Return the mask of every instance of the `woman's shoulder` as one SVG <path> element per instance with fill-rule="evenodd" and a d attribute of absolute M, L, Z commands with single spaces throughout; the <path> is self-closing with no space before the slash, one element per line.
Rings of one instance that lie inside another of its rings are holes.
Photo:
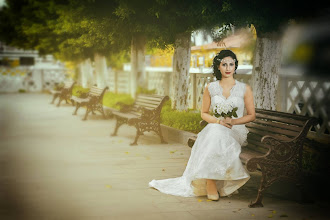
<path fill-rule="evenodd" d="M 205 87 L 205 88 L 210 89 L 211 87 L 211 89 L 215 87 L 217 81 L 215 81 L 208 83 Z"/>
<path fill-rule="evenodd" d="M 241 81 L 237 80 L 235 81 L 239 84 L 237 85 L 243 86 L 247 85 L 247 84 Z"/>
<path fill-rule="evenodd" d="M 217 86 L 215 85 L 219 82 L 218 81 L 214 81 L 207 84 L 208 87 L 212 87 Z"/>
<path fill-rule="evenodd" d="M 244 88 L 248 87 L 251 88 L 250 85 L 241 81 L 236 80 L 236 81 L 240 87 L 244 87 Z"/>
<path fill-rule="evenodd" d="M 215 93 L 216 95 L 216 89 L 217 91 L 216 87 L 216 83 L 219 81 L 215 81 L 211 82 L 206 85 L 206 89 L 208 90 L 210 95 L 213 96 Z"/>
<path fill-rule="evenodd" d="M 237 83 L 239 88 L 241 88 L 241 89 L 245 94 L 246 90 L 251 90 L 251 86 L 248 84 L 241 81 L 236 80 Z"/>

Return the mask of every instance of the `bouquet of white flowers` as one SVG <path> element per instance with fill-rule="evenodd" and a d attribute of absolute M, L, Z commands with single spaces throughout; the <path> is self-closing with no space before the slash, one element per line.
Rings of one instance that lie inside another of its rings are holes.
<path fill-rule="evenodd" d="M 238 107 L 234 107 L 232 102 L 229 102 L 223 101 L 221 102 L 216 104 L 213 109 L 214 116 L 218 117 L 216 118 L 223 117 L 223 118 L 230 117 L 237 117 L 237 113 L 236 112 L 238 109 Z"/>

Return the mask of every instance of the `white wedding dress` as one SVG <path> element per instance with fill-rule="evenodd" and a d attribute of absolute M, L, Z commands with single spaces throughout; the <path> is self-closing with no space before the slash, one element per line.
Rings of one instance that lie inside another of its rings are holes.
<path fill-rule="evenodd" d="M 152 180 L 148 185 L 164 193 L 184 197 L 203 196 L 207 194 L 206 189 L 206 179 L 212 179 L 217 180 L 216 183 L 220 196 L 227 196 L 231 194 L 246 183 L 250 177 L 244 168 L 239 158 L 241 151 L 241 146 L 245 144 L 248 131 L 244 125 L 234 125 L 231 129 L 219 124 L 214 123 L 210 123 L 198 134 L 194 145 L 192 148 L 191 154 L 185 170 L 181 177 L 159 180 Z M 211 98 L 211 104 L 210 109 L 213 110 L 213 106 L 220 102 L 232 102 L 234 107 L 238 107 L 237 114 L 238 118 L 243 116 L 244 108 L 244 96 L 246 88 L 245 84 L 235 80 L 236 83 L 230 91 L 230 95 L 227 99 L 223 96 L 221 87 L 219 81 L 211 82 L 208 88 Z"/>

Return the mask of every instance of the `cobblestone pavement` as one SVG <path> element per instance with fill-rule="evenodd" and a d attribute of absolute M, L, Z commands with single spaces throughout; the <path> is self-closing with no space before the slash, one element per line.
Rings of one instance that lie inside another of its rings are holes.
<path fill-rule="evenodd" d="M 77 116 L 72 115 L 74 108 L 66 103 L 60 107 L 50 104 L 51 96 L 47 94 L 1 94 L 0 99 L 0 197 L 0 219 L 153 219 L 278 219 L 329 219 L 327 212 L 330 204 L 324 200 L 306 205 L 298 204 L 299 193 L 294 186 L 286 183 L 276 184 L 265 195 L 263 208 L 248 208 L 249 202 L 255 198 L 260 177 L 259 173 L 251 173 L 251 180 L 241 188 L 239 194 L 224 198 L 217 202 L 207 201 L 206 197 L 184 198 L 163 194 L 148 187 L 148 182 L 153 179 L 160 179 L 181 176 L 184 170 L 190 154 L 190 148 L 179 143 L 160 144 L 159 138 L 152 133 L 148 133 L 140 138 L 138 146 L 129 146 L 135 135 L 135 129 L 125 125 L 120 128 L 117 137 L 109 137 L 115 126 L 115 121 L 111 119 L 105 120 L 98 114 L 92 116 L 86 121 L 82 121 L 85 109 L 80 109 Z"/>

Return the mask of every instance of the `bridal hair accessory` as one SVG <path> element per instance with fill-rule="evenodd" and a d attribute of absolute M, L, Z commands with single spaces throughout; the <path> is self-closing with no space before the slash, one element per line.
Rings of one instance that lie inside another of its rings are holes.
<path fill-rule="evenodd" d="M 227 59 L 222 59 L 218 58 L 216 59 L 220 62 L 225 62 L 226 60 Z M 236 60 L 237 59 L 233 59 L 234 63 Z"/>

